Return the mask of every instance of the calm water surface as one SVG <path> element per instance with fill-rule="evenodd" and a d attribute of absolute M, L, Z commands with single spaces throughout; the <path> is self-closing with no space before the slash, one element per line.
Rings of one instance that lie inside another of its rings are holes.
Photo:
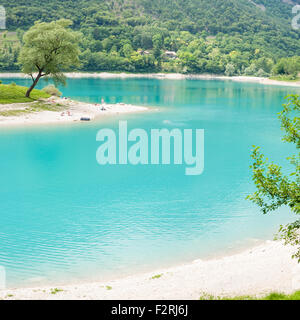
<path fill-rule="evenodd" d="M 244 198 L 255 189 L 251 180 L 249 153 L 253 144 L 262 146 L 264 151 L 271 159 L 284 165 L 284 159 L 293 149 L 280 141 L 282 134 L 277 116 L 286 95 L 290 93 L 299 93 L 299 89 L 219 81 L 131 79 L 121 80 L 77 79 L 68 81 L 68 87 L 60 88 L 65 96 L 84 101 L 99 102 L 102 96 L 109 103 L 121 102 L 148 106 L 159 110 L 149 113 L 108 117 L 103 122 L 56 126 L 29 127 L 14 129 L 0 129 L 0 161 L 1 167 L 0 200 L 0 265 L 6 266 L 8 286 L 23 286 L 77 280 L 99 280 L 171 265 L 224 252 L 247 245 L 255 239 L 270 239 L 280 223 L 290 222 L 294 218 L 286 207 L 273 214 L 264 217 L 256 207 Z M 98 166 L 95 156 L 99 144 L 96 140 L 97 131 L 104 127 L 117 128 L 119 119 L 127 119 L 129 128 L 143 128 L 149 132 L 153 128 L 205 128 L 205 172 L 199 176 L 184 176 L 184 166 Z M 13 79 L 18 84 L 29 85 L 27 80 Z M 5 79 L 4 84 L 12 81 Z"/>

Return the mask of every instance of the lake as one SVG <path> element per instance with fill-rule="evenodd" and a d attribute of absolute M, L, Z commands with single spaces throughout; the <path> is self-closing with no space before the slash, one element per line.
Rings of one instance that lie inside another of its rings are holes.
<path fill-rule="evenodd" d="M 100 102 L 103 97 L 107 103 L 126 103 L 152 107 L 154 112 L 109 116 L 95 122 L 70 125 L 30 126 L 15 128 L 0 128 L 0 161 L 1 167 L 0 200 L 0 264 L 6 268 L 8 287 L 15 287 L 68 282 L 72 281 L 108 279 L 228 253 L 255 244 L 258 240 L 272 239 L 280 224 L 292 221 L 294 217 L 288 208 L 282 208 L 275 213 L 265 216 L 245 197 L 255 190 L 249 167 L 251 163 L 250 154 L 252 145 L 259 145 L 269 158 L 281 164 L 286 164 L 285 158 L 293 151 L 293 147 L 281 142 L 282 134 L 277 116 L 286 95 L 300 92 L 299 88 L 295 88 L 226 81 L 134 79 L 68 79 L 66 87 L 59 87 L 64 96 L 88 102 Z M 127 120 L 129 128 L 142 128 L 148 132 L 152 129 L 205 129 L 205 166 L 203 174 L 196 176 L 185 176 L 185 166 L 171 165 L 116 165 L 100 166 L 96 160 L 96 151 L 100 144 L 96 140 L 97 131 L 103 128 L 118 129 L 119 120 Z M 29 85 L 29 80 L 13 79 L 18 85 Z M 12 79 L 4 79 L 2 83 L 9 83 Z M 39 88 L 46 86 L 45 82 L 40 82 Z"/>

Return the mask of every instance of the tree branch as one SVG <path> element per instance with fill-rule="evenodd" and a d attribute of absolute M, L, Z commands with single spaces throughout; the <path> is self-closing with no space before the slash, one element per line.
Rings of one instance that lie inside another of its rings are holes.
<path fill-rule="evenodd" d="M 32 74 L 30 74 L 31 78 L 34 84 L 35 80 Z"/>

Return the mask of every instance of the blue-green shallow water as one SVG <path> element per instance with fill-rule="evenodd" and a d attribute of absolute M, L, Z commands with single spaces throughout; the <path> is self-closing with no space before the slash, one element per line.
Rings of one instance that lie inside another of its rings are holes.
<path fill-rule="evenodd" d="M 102 95 L 108 103 L 122 102 L 160 108 L 157 112 L 109 117 L 103 122 L 72 125 L 29 127 L 0 130 L 0 161 L 1 167 L 0 200 L 0 264 L 7 268 L 8 286 L 24 286 L 50 282 L 56 283 L 74 280 L 98 280 L 175 264 L 223 252 L 246 245 L 252 239 L 269 239 L 281 223 L 289 222 L 294 218 L 286 207 L 275 214 L 263 216 L 255 206 L 244 199 L 254 189 L 251 179 L 249 154 L 253 144 L 262 146 L 265 153 L 276 162 L 285 163 L 283 159 L 292 151 L 291 147 L 280 142 L 282 134 L 277 117 L 285 96 L 290 93 L 298 93 L 299 89 L 219 81 L 131 79 L 124 80 L 78 79 L 68 81 L 68 86 L 61 89 L 66 96 L 85 101 L 100 101 Z M 119 119 L 127 119 L 130 128 L 143 128 L 149 131 L 153 128 L 205 128 L 205 172 L 200 176 L 185 176 L 183 166 L 98 166 L 95 156 L 97 148 L 96 132 L 103 127 L 117 128 Z M 28 85 L 29 81 L 13 79 L 16 83 Z M 4 84 L 12 81 L 4 79 Z"/>

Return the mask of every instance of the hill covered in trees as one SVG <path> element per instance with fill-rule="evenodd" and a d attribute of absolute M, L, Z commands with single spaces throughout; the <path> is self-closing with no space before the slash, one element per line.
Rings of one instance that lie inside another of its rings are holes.
<path fill-rule="evenodd" d="M 167 0 L 56 0 L 32 1 L 18 0 L 14 1 L 2 0 L 1 4 L 6 8 L 8 33 L 0 36 L 0 71 L 9 70 L 19 70 L 16 60 L 23 33 L 38 20 L 47 22 L 63 18 L 72 19 L 74 29 L 81 31 L 82 37 L 80 42 L 82 63 L 81 70 L 90 71 L 169 72 L 210 73 L 223 74 L 270 75 L 273 69 L 278 73 L 293 73 L 300 70 L 290 67 L 288 72 L 277 65 L 285 65 L 281 58 L 285 57 L 300 56 L 300 32 L 291 28 L 292 7 L 300 2 L 288 0 Z M 297 59 L 293 57 L 293 63 L 299 64 Z"/>

